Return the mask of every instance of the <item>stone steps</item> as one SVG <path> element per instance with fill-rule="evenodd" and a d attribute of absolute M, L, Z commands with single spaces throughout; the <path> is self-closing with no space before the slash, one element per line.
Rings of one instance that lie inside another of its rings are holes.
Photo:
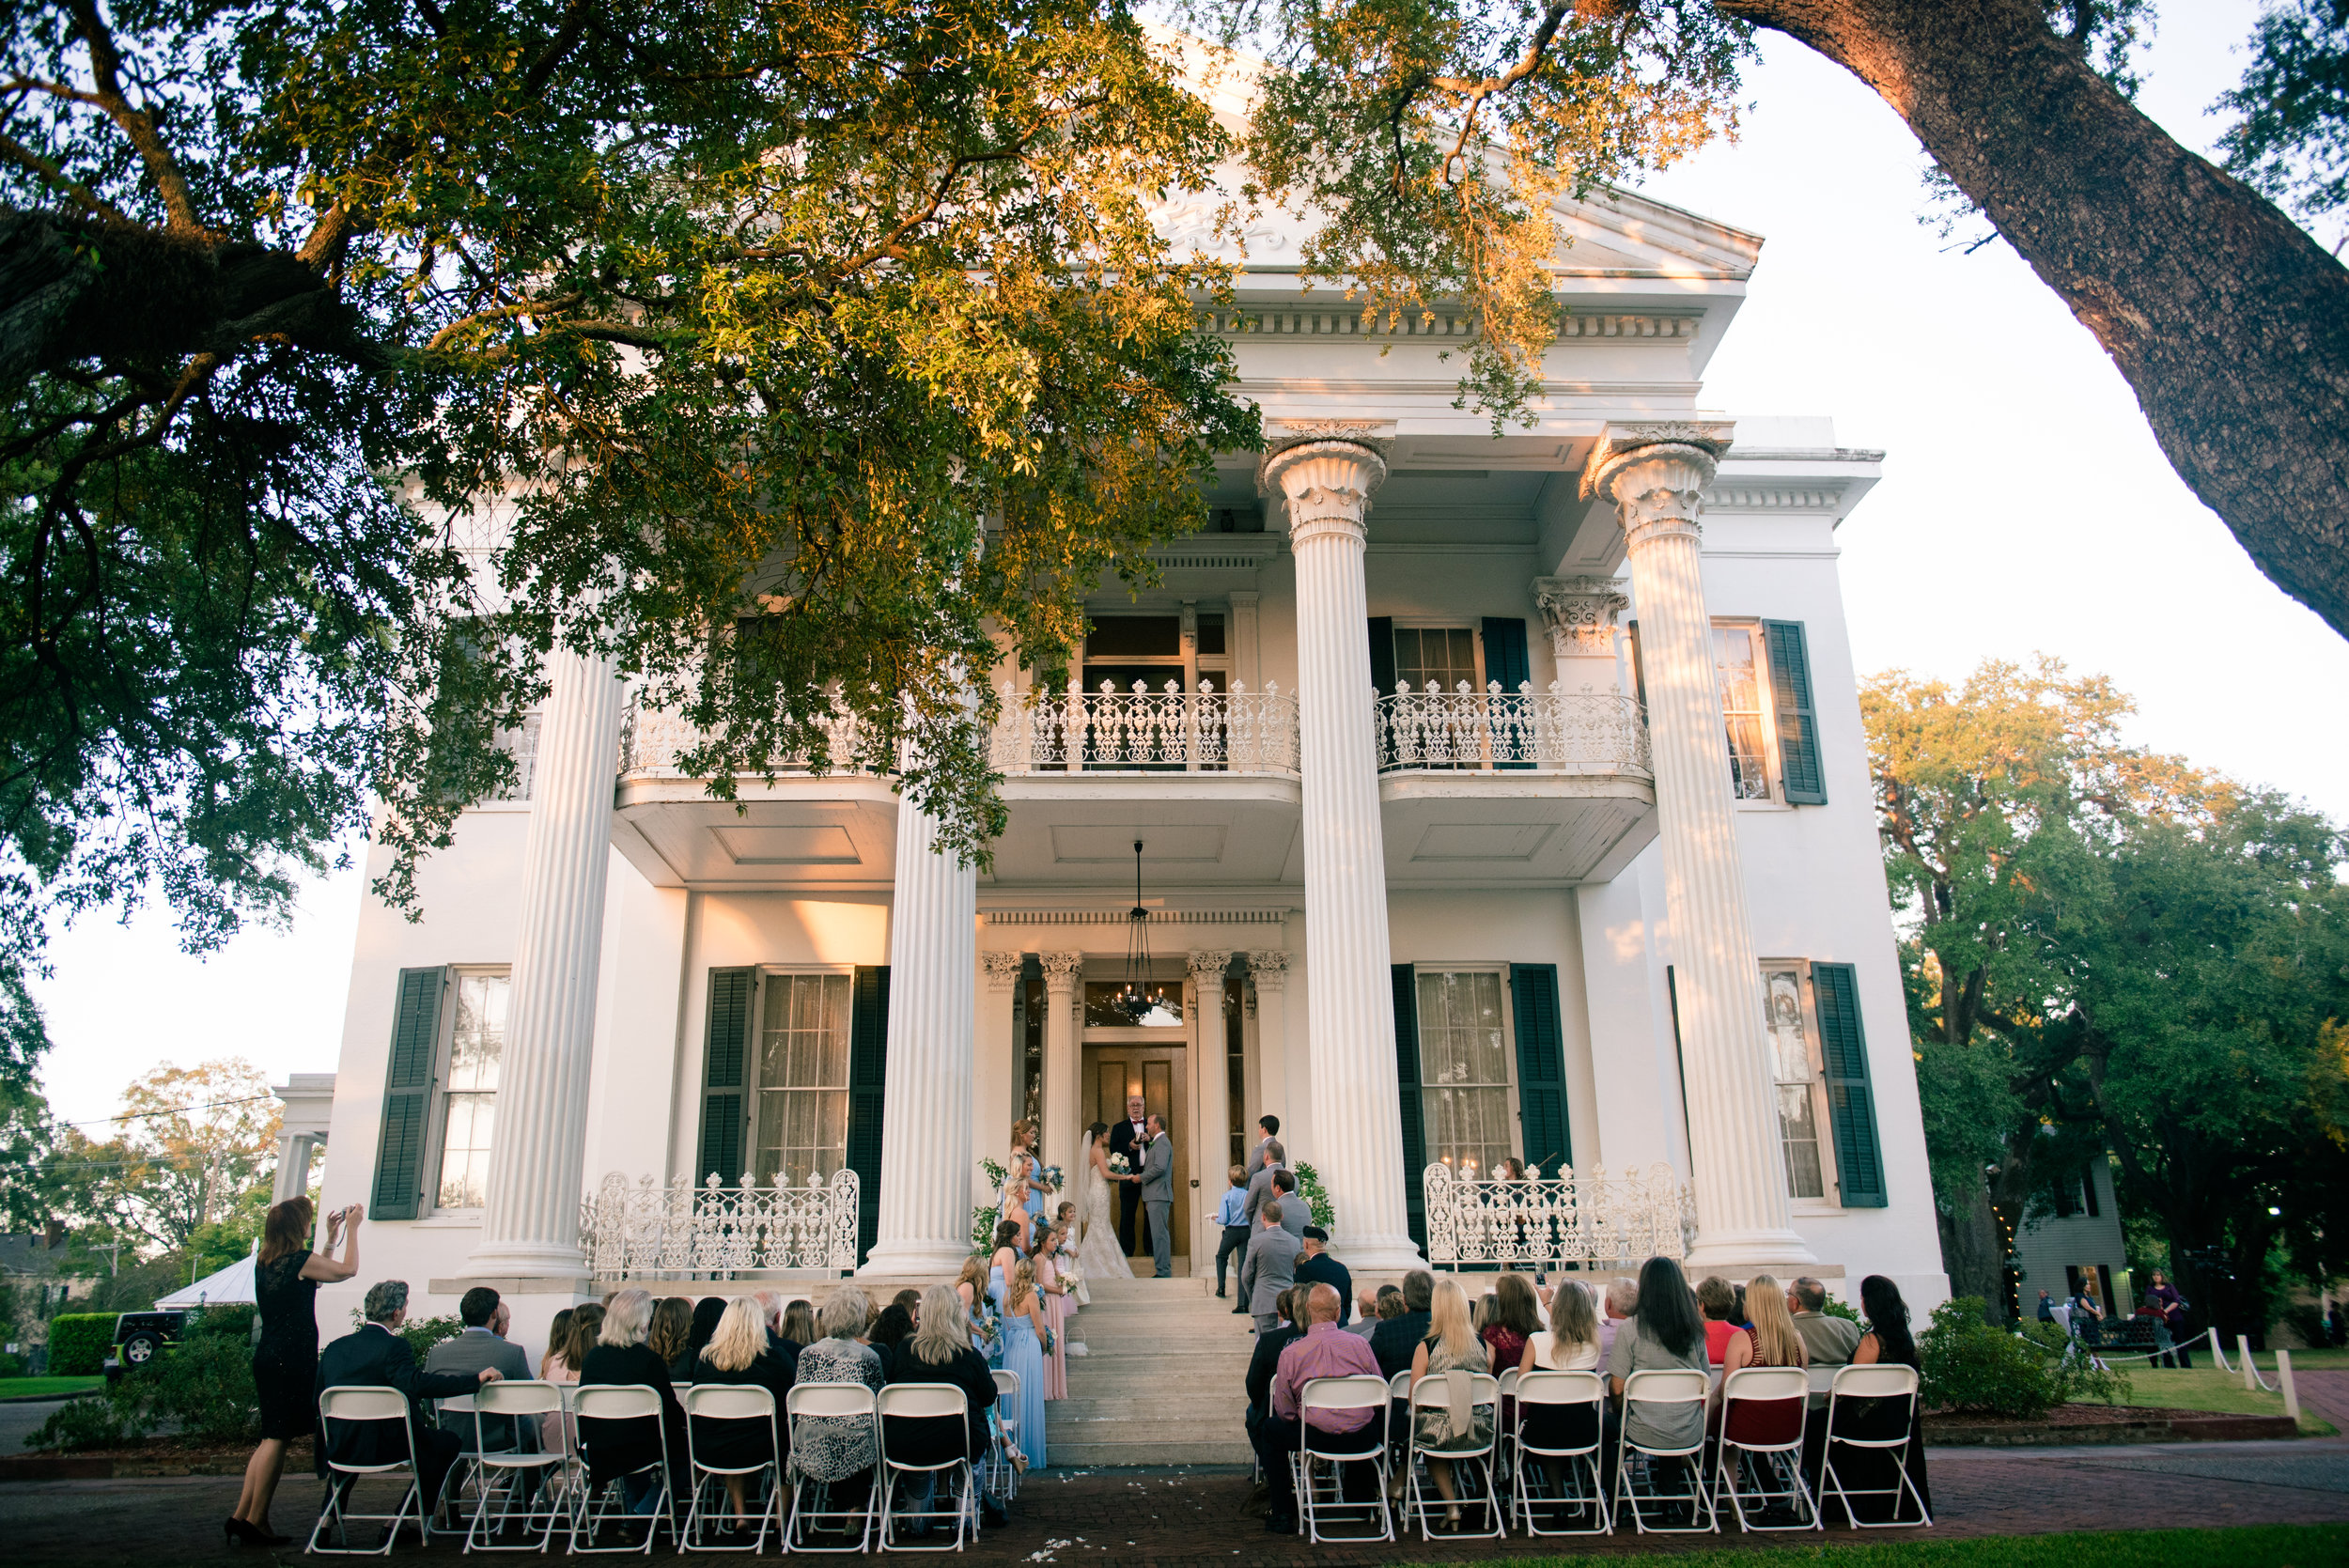
<path fill-rule="evenodd" d="M 1245 1375 L 1254 1346 L 1248 1318 L 1232 1316 L 1229 1302 L 1215 1299 L 1209 1279 L 1089 1281 L 1092 1300 L 1073 1319 L 1074 1335 L 1087 1345 L 1087 1355 L 1067 1361 L 1069 1398 L 1048 1403 L 1048 1449 L 1054 1467 L 1185 1465 L 1248 1465 L 1252 1459 L 1244 1433 Z"/>

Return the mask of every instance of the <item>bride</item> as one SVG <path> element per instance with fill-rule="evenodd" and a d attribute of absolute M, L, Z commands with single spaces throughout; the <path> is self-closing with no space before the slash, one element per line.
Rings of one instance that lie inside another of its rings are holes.
<path fill-rule="evenodd" d="M 1084 1165 L 1081 1172 L 1083 1234 L 1078 1252 L 1079 1265 L 1087 1280 L 1134 1277 L 1118 1238 L 1111 1195 L 1114 1181 L 1108 1168 L 1107 1124 L 1094 1123 L 1088 1129 Z"/>

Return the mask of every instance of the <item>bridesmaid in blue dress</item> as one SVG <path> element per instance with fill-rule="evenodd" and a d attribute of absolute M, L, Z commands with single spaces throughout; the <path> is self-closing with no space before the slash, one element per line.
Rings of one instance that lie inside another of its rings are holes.
<path fill-rule="evenodd" d="M 999 1222 L 995 1234 L 995 1244 L 988 1271 L 988 1295 L 999 1315 L 1003 1314 L 1008 1278 L 1012 1268 L 1024 1256 L 1018 1244 L 1021 1230 L 1019 1220 L 1005 1219 Z"/>
<path fill-rule="evenodd" d="M 1003 1367 L 1020 1377 L 1019 1407 L 1013 1413 L 1018 1424 L 1018 1438 L 1032 1475 L 1046 1466 L 1046 1421 L 1044 1343 L 1049 1325 L 1041 1295 L 1035 1288 L 1034 1262 L 1022 1258 L 1013 1267 L 1006 1289 L 1006 1309 L 1003 1320 Z"/>

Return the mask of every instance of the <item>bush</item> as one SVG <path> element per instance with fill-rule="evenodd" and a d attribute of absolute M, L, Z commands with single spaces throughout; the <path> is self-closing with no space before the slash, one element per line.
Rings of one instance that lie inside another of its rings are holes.
<path fill-rule="evenodd" d="M 27 1447 L 70 1450 L 121 1446 L 160 1430 L 176 1430 L 184 1439 L 210 1444 L 250 1441 L 257 1435 L 257 1402 L 250 1366 L 249 1331 L 255 1311 L 250 1307 L 221 1307 L 190 1317 L 180 1343 L 136 1375 L 120 1377 L 101 1392 L 63 1404 L 25 1442 Z"/>
<path fill-rule="evenodd" d="M 2117 1404 L 2127 1397 L 2128 1382 L 2121 1374 L 2098 1370 L 2051 1325 L 2031 1324 L 2019 1335 L 1988 1324 L 1981 1298 L 1961 1296 L 1936 1309 L 1929 1327 L 1919 1340 L 1923 1404 L 1930 1407 L 2033 1421 L 2057 1405 L 2092 1399 Z"/>
<path fill-rule="evenodd" d="M 52 1375 L 88 1375 L 102 1373 L 104 1358 L 114 1344 L 114 1330 L 118 1316 L 114 1313 L 64 1313 L 51 1320 L 49 1327 L 49 1369 Z"/>
<path fill-rule="evenodd" d="M 23 1357 L 0 1352 L 0 1378 L 19 1377 L 25 1374 L 26 1365 Z"/>
<path fill-rule="evenodd" d="M 1313 1165 L 1300 1162 L 1293 1166 L 1298 1184 L 1297 1193 L 1306 1201 L 1311 1215 L 1310 1223 L 1326 1231 L 1332 1228 L 1334 1221 L 1334 1205 Z"/>

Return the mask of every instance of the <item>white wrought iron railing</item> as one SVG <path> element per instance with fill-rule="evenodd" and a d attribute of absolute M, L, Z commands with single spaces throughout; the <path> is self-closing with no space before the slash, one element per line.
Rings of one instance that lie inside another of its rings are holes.
<path fill-rule="evenodd" d="M 618 771 L 624 776 L 684 776 L 677 759 L 706 742 L 707 733 L 673 711 L 649 707 L 632 696 L 623 722 Z M 830 769 L 835 772 L 863 771 L 856 759 L 863 727 L 855 713 L 833 704 L 817 722 L 827 737 Z M 803 771 L 812 765 L 806 753 L 774 760 L 776 771 Z"/>
<path fill-rule="evenodd" d="M 829 1180 L 814 1174 L 801 1187 L 782 1179 L 761 1188 L 747 1173 L 738 1185 L 723 1185 L 713 1172 L 701 1186 L 686 1182 L 661 1184 L 648 1175 L 632 1187 L 621 1173 L 610 1173 L 582 1205 L 582 1245 L 597 1279 L 605 1281 L 723 1276 L 791 1269 L 850 1272 L 857 1265 L 859 1184 L 854 1172 L 842 1169 Z"/>
<path fill-rule="evenodd" d="M 1562 1167 L 1556 1176 L 1513 1180 L 1467 1177 L 1440 1162 L 1423 1172 L 1423 1192 L 1428 1257 L 1435 1265 L 1515 1265 L 1533 1268 L 1635 1265 L 1651 1256 L 1686 1257 L 1693 1242 L 1695 1219 L 1692 1195 L 1670 1165 L 1658 1162 L 1642 1171 L 1628 1168 L 1619 1176 Z"/>
<path fill-rule="evenodd" d="M 1034 692 L 1023 699 L 1006 684 L 1001 691 L 1001 716 L 992 736 L 991 766 L 1006 774 L 1097 771 L 1206 771 L 1298 776 L 1300 746 L 1297 699 L 1271 683 L 1253 692 L 1243 682 L 1221 693 L 1205 681 L 1196 692 L 1186 692 L 1171 678 L 1159 691 L 1138 680 L 1126 691 L 1104 680 L 1098 691 Z"/>
<path fill-rule="evenodd" d="M 1513 695 L 1492 681 L 1480 692 L 1465 680 L 1448 692 L 1436 681 L 1414 692 L 1407 680 L 1392 694 L 1376 698 L 1376 722 L 1380 771 L 1516 769 L 1543 772 L 1654 775 L 1645 716 L 1634 698 L 1611 691 L 1565 691 L 1556 680 L 1545 693 L 1523 682 Z"/>

